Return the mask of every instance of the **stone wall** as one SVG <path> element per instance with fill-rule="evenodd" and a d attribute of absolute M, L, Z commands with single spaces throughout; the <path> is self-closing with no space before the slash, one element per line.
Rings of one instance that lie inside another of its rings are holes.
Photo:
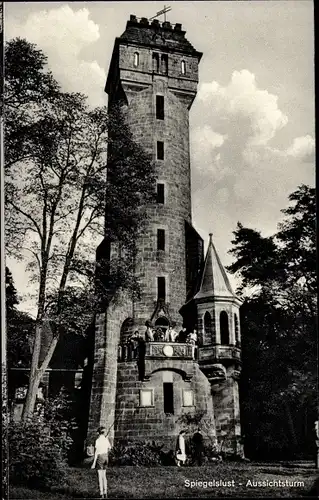
<path fill-rule="evenodd" d="M 150 318 L 154 310 L 154 303 L 157 299 L 157 276 L 165 276 L 166 284 L 166 301 L 170 306 L 170 311 L 172 319 L 177 322 L 177 328 L 182 327 L 182 319 L 178 312 L 186 297 L 185 219 L 190 223 L 191 217 L 191 195 L 189 153 L 188 114 L 187 106 L 169 90 L 167 81 L 161 77 L 155 77 L 152 86 L 138 92 L 133 91 L 126 81 L 126 92 L 129 104 L 127 110 L 127 115 L 135 140 L 143 144 L 144 149 L 152 154 L 155 164 L 157 180 L 165 185 L 165 204 L 157 204 L 148 207 L 149 222 L 145 231 L 138 241 L 137 274 L 140 278 L 142 294 L 141 299 L 135 306 L 135 312 L 137 323 L 142 327 L 146 320 Z M 156 120 L 155 98 L 157 93 L 164 95 L 164 105 L 165 115 L 164 120 Z M 157 252 L 157 229 L 165 229 L 165 251 Z M 164 141 L 164 160 L 157 160 L 156 155 L 157 141 Z"/>
<path fill-rule="evenodd" d="M 241 434 L 240 419 L 239 397 L 238 382 L 232 377 L 233 369 L 234 368 L 230 367 L 227 370 L 227 380 L 216 387 L 213 386 L 213 398 L 215 414 L 216 429 L 217 437 L 220 443 L 224 440 L 224 444 L 223 446 L 225 450 L 236 451 L 238 444 L 238 440 Z"/>
<path fill-rule="evenodd" d="M 94 361 L 90 405 L 90 409 L 87 440 L 87 445 L 93 444 L 96 437 L 96 433 L 99 426 L 105 426 L 109 433 L 109 438 L 113 443 L 114 433 L 115 405 L 117 372 L 117 357 L 121 326 L 127 317 L 132 317 L 132 303 L 129 298 L 123 295 L 120 302 L 115 304 L 110 305 L 105 313 L 96 314 L 95 331 Z"/>
<path fill-rule="evenodd" d="M 199 369 L 196 362 L 179 360 L 148 360 L 148 363 L 152 363 L 152 373 L 148 381 L 139 381 L 139 374 L 136 362 L 123 362 L 118 364 L 116 399 L 116 413 L 115 440 L 145 441 L 154 440 L 164 443 L 168 446 L 174 446 L 178 433 L 184 426 L 179 422 L 179 418 L 185 413 L 193 413 L 198 410 L 207 412 L 207 419 L 210 430 L 211 436 L 215 436 L 214 415 L 213 404 L 209 382 Z M 164 413 L 163 382 L 173 382 L 174 411 L 172 415 Z M 153 389 L 153 407 L 140 407 L 140 389 Z M 193 391 L 194 397 L 194 406 L 183 406 L 183 390 Z M 185 371 L 190 375 L 190 381 L 185 380 Z"/>

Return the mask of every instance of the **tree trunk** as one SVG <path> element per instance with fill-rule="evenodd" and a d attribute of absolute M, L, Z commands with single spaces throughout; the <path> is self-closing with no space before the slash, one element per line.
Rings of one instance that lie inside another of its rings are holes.
<path fill-rule="evenodd" d="M 42 320 L 38 319 L 35 330 L 35 336 L 33 348 L 31 364 L 29 376 L 29 383 L 23 410 L 22 419 L 24 421 L 32 415 L 36 401 L 36 397 L 40 381 L 38 371 L 38 365 L 41 347 L 42 325 Z"/>
<path fill-rule="evenodd" d="M 59 335 L 55 335 L 52 339 L 50 345 L 40 368 L 37 366 L 38 364 L 41 346 L 41 339 L 42 325 L 36 328 L 36 337 L 34 345 L 34 350 L 33 354 L 31 367 L 30 372 L 29 384 L 28 388 L 25 402 L 23 410 L 22 418 L 23 422 L 33 414 L 37 396 L 38 391 L 41 380 L 50 362 L 59 339 Z"/>
<path fill-rule="evenodd" d="M 295 428 L 291 412 L 290 408 L 288 403 L 285 403 L 285 406 L 287 418 L 288 427 L 290 432 L 292 444 L 293 444 L 293 451 L 297 450 L 298 446 L 298 440 L 296 435 Z"/>

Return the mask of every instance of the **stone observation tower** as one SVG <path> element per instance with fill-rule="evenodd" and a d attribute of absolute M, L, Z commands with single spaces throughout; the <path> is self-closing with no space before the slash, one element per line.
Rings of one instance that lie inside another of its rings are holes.
<path fill-rule="evenodd" d="M 191 216 L 191 180 L 189 146 L 189 112 L 197 92 L 199 62 L 202 56 L 185 37 L 181 24 L 161 23 L 157 20 L 138 19 L 132 15 L 123 34 L 116 39 L 105 89 L 109 97 L 109 104 L 120 101 L 125 107 L 126 115 L 134 137 L 153 158 L 156 166 L 156 202 L 147 207 L 149 215 L 146 230 L 137 242 L 136 274 L 141 286 L 141 299 L 134 301 L 127 298 L 117 305 L 111 305 L 96 318 L 93 374 L 87 444 L 92 444 L 98 425 L 106 426 L 112 443 L 122 439 L 146 441 L 154 439 L 174 445 L 176 436 L 182 427 L 180 417 L 185 413 L 203 412 L 202 426 L 209 437 L 220 441 L 226 439 L 228 448 L 237 451 L 240 434 L 238 386 L 237 381 L 240 371 L 240 334 L 239 313 L 240 301 L 234 294 L 210 236 L 206 259 L 203 254 L 203 241 L 192 225 Z M 144 337 L 147 322 L 164 333 L 171 325 L 178 333 L 184 327 L 188 333 L 197 330 L 198 340 L 195 346 L 180 336 L 176 342 L 160 339 L 139 341 L 134 348 L 128 340 L 136 330 Z M 97 251 L 97 256 L 105 257 L 113 251 L 104 240 Z"/>

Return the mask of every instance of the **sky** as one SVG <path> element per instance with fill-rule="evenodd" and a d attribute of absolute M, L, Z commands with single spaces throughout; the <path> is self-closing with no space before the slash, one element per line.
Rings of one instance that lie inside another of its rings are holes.
<path fill-rule="evenodd" d="M 190 112 L 190 130 L 193 224 L 207 244 L 209 232 L 213 232 L 215 245 L 225 266 L 233 260 L 228 253 L 237 222 L 257 230 L 265 236 L 273 234 L 283 216 L 280 210 L 288 206 L 288 196 L 302 183 L 314 185 L 315 146 L 314 103 L 314 35 L 313 2 L 309 0 L 251 1 L 234 1 L 170 2 L 171 9 L 166 18 L 172 23 L 181 23 L 188 39 L 197 50 L 204 53 L 199 68 L 198 93 Z M 108 104 L 104 87 L 115 38 L 123 33 L 130 14 L 150 18 L 163 8 L 163 2 L 91 2 L 5 2 L 5 36 L 7 40 L 19 36 L 37 44 L 47 55 L 50 68 L 64 90 L 81 92 L 87 95 L 92 106 Z M 8 260 L 19 294 L 24 297 L 30 287 L 24 264 Z M 31 310 L 28 302 L 22 302 L 22 307 Z"/>

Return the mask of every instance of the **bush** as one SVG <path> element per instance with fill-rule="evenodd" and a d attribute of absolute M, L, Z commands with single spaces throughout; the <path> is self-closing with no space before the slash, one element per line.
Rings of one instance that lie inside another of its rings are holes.
<path fill-rule="evenodd" d="M 67 454 L 72 442 L 68 432 L 70 423 L 57 418 L 57 414 L 61 407 L 56 401 L 46 402 L 44 407 L 25 422 L 11 422 L 9 429 L 9 448 L 10 460 L 9 471 L 10 479 L 13 484 L 27 486 L 32 488 L 41 487 L 49 487 L 61 481 L 65 476 L 66 462 Z"/>
<path fill-rule="evenodd" d="M 132 466 L 148 466 L 152 467 L 160 465 L 160 456 L 158 451 L 153 448 L 147 443 L 135 443 L 128 442 L 124 443 L 120 443 L 114 446 L 110 453 L 109 460 L 109 464 L 112 465 L 123 466 L 127 465 Z"/>
<path fill-rule="evenodd" d="M 164 445 L 153 442 L 152 443 L 146 442 L 139 442 L 135 443 L 127 441 L 116 444 L 110 452 L 109 459 L 109 466 L 123 466 L 127 465 L 132 466 L 141 466 L 154 467 L 164 465 L 174 465 L 174 455 L 172 451 L 165 452 L 163 449 Z"/>

